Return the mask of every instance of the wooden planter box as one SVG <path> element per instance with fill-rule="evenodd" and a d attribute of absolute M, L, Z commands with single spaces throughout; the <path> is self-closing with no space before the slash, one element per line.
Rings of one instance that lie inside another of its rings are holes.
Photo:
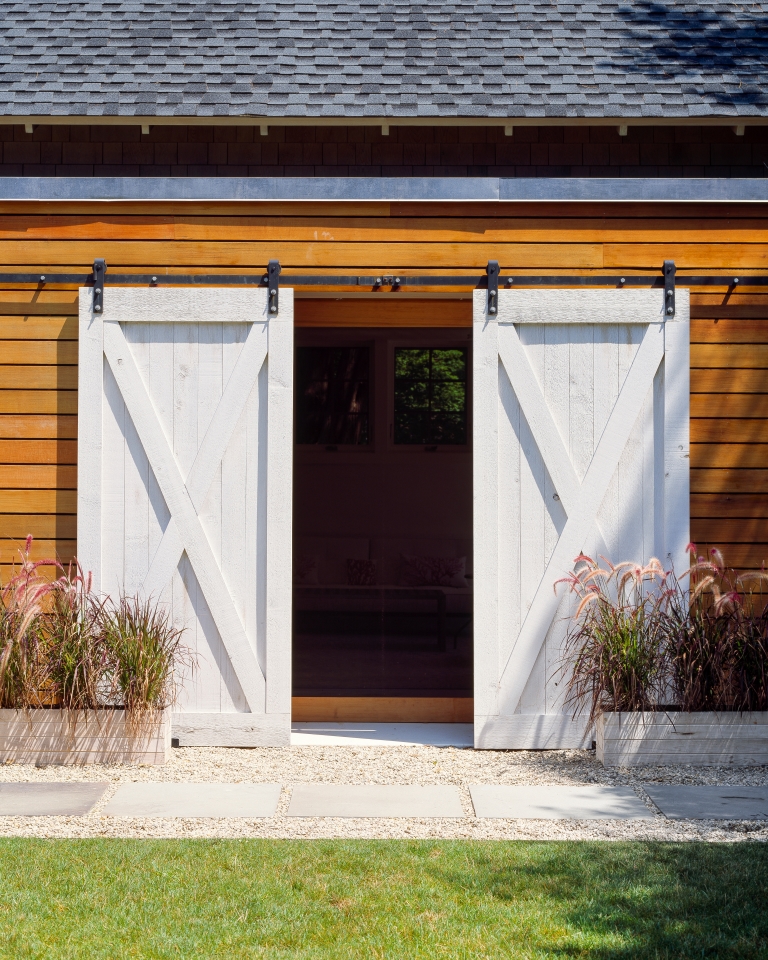
<path fill-rule="evenodd" d="M 27 711 L 1 709 L 0 714 L 0 763 L 9 762 L 43 765 L 72 765 L 92 763 L 113 764 L 123 763 L 160 765 L 167 761 L 171 747 L 171 717 L 168 711 L 164 712 L 152 728 L 137 736 L 129 735 L 124 710 L 72 711 L 57 709 L 34 709 Z"/>
<path fill-rule="evenodd" d="M 596 725 L 596 757 L 606 766 L 629 766 L 677 764 L 742 766 L 768 764 L 768 712 L 738 713 L 721 712 L 681 713 L 606 713 L 599 718 Z"/>

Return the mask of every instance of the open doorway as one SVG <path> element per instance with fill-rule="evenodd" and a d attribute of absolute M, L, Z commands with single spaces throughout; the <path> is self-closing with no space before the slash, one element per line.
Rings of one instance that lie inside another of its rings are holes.
<path fill-rule="evenodd" d="M 467 328 L 297 328 L 295 349 L 293 699 L 294 720 L 379 720 L 465 722 L 472 719 L 472 521 L 471 334 Z"/>

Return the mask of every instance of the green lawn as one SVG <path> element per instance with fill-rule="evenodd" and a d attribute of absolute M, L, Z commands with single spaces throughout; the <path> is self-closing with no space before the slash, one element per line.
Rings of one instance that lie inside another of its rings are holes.
<path fill-rule="evenodd" d="M 768 958 L 768 846 L 755 844 L 555 843 L 447 841 L 239 841 L 46 840 L 0 839 L 0 958 L 215 958 L 464 958 L 537 957 L 654 958 Z"/>

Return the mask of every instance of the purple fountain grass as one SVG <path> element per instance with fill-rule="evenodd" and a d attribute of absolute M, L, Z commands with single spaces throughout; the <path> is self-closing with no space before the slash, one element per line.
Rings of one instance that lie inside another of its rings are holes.
<path fill-rule="evenodd" d="M 555 590 L 563 583 L 579 600 L 568 631 L 564 652 L 563 671 L 567 677 L 566 702 L 576 713 L 588 708 L 588 725 L 592 726 L 599 715 L 606 711 L 642 711 L 650 709 L 657 703 L 663 683 L 664 618 L 673 597 L 673 573 L 665 570 L 658 559 L 652 558 L 646 565 L 628 561 L 615 564 L 601 556 L 602 565 L 588 555 L 580 554 L 571 573 L 555 583 Z"/>
<path fill-rule="evenodd" d="M 739 573 L 726 565 L 721 552 L 712 548 L 705 557 L 690 543 L 691 567 L 679 576 L 654 557 L 645 565 L 629 561 L 615 564 L 600 556 L 601 564 L 583 553 L 576 558 L 574 570 L 554 585 L 566 584 L 579 600 L 566 637 L 562 669 L 567 678 L 566 703 L 577 713 L 587 710 L 590 727 L 602 712 L 677 709 L 687 712 L 721 710 L 768 710 L 768 572 L 761 569 Z"/>
<path fill-rule="evenodd" d="M 31 561 L 30 556 L 33 539 L 28 535 L 23 551 L 19 550 L 21 562 L 19 571 L 14 573 L 0 592 L 0 707 L 22 709 L 38 705 L 46 699 L 50 690 L 50 662 L 47 654 L 45 638 L 40 629 L 45 601 L 51 590 L 51 583 L 39 574 L 40 567 L 55 565 L 55 561 L 47 560 Z"/>
<path fill-rule="evenodd" d="M 725 710 L 768 710 L 768 573 L 764 570 L 739 572 L 727 566 L 720 551 L 712 548 L 706 556 L 700 556 L 695 544 L 690 544 L 691 565 L 689 594 L 680 591 L 668 617 L 668 640 L 665 648 L 667 667 L 677 702 L 684 711 Z"/>

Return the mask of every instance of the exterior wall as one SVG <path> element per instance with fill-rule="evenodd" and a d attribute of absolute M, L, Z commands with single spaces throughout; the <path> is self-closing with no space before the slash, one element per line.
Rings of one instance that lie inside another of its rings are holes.
<path fill-rule="evenodd" d="M 675 259 L 679 270 L 739 276 L 738 290 L 710 287 L 692 290 L 691 506 L 693 539 L 720 545 L 728 561 L 741 567 L 760 566 L 768 557 L 768 292 L 745 284 L 748 273 L 768 273 L 768 214 L 758 206 L 543 204 L 275 204 L 91 204 L 6 204 L 0 210 L 0 271 L 87 271 L 95 256 L 105 256 L 111 272 L 262 270 L 268 259 L 279 256 L 286 274 L 295 269 L 368 274 L 393 270 L 481 272 L 489 258 L 499 259 L 504 270 L 579 273 L 657 272 L 664 259 Z M 19 286 L 0 289 L 0 571 L 5 579 L 16 550 L 29 532 L 36 536 L 35 555 L 71 558 L 76 547 L 77 293 L 74 283 L 68 290 Z M 386 290 L 368 297 L 364 313 L 351 300 L 307 299 L 310 290 L 297 291 L 297 324 L 355 324 L 363 314 L 374 325 L 418 323 L 419 301 Z M 471 293 L 467 290 L 446 302 L 441 324 L 471 326 Z"/>
<path fill-rule="evenodd" d="M 4 125 L 0 127 L 0 176 L 387 176 L 762 177 L 768 173 L 768 126 L 747 126 L 743 136 L 736 136 L 733 126 L 630 126 L 626 136 L 620 137 L 616 126 L 518 126 L 508 138 L 501 127 L 391 126 L 389 135 L 383 137 L 380 127 L 270 126 L 266 137 L 255 126 L 151 126 L 148 134 L 141 134 L 141 126 L 38 125 L 30 135 L 23 125 Z"/>

